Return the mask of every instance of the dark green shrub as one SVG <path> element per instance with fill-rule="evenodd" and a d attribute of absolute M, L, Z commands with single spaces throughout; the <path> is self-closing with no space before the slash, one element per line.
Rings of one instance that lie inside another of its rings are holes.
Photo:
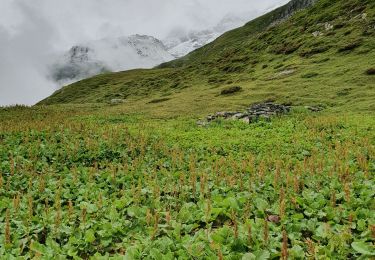
<path fill-rule="evenodd" d="M 318 59 L 320 60 L 311 61 L 314 63 L 322 63 L 326 62 L 330 60 L 330 58 L 326 57 L 328 58 Z"/>
<path fill-rule="evenodd" d="M 221 95 L 227 95 L 236 93 L 242 90 L 243 89 L 239 86 L 234 86 L 226 88 L 221 91 Z"/>
<path fill-rule="evenodd" d="M 302 50 L 300 54 L 301 57 L 308 57 L 312 56 L 316 54 L 323 53 L 327 51 L 332 47 L 328 45 L 326 46 L 322 46 L 306 49 Z"/>
<path fill-rule="evenodd" d="M 375 68 L 371 68 L 367 70 L 366 69 L 366 73 L 365 71 L 366 75 L 375 75 Z"/>
<path fill-rule="evenodd" d="M 348 52 L 353 50 L 361 46 L 362 42 L 360 41 L 355 41 L 353 42 L 352 42 L 346 45 L 341 47 L 338 51 L 341 52 Z"/>
<path fill-rule="evenodd" d="M 275 66 L 274 69 L 279 69 L 283 67 L 285 65 L 283 64 L 279 64 Z"/>
<path fill-rule="evenodd" d="M 312 78 L 317 76 L 320 74 L 313 72 L 309 73 L 308 73 L 301 76 L 301 78 Z"/>
<path fill-rule="evenodd" d="M 223 83 L 224 82 L 228 79 L 226 78 L 224 78 L 217 75 L 215 75 L 208 78 L 208 83 L 211 84 Z"/>
<path fill-rule="evenodd" d="M 277 45 L 274 51 L 277 54 L 284 54 L 286 55 L 291 54 L 298 50 L 300 48 L 301 44 L 286 43 L 278 46 Z"/>
<path fill-rule="evenodd" d="M 228 73 L 239 73 L 244 71 L 245 70 L 245 66 L 241 64 L 232 64 L 228 65 L 222 68 L 222 71 Z"/>
<path fill-rule="evenodd" d="M 337 92 L 337 96 L 345 96 L 349 95 L 352 89 L 353 88 L 345 88 L 347 89 L 343 89 Z"/>
<path fill-rule="evenodd" d="M 160 103 L 170 100 L 170 98 L 162 98 L 158 99 L 155 99 L 147 103 L 149 104 L 153 104 Z"/>
<path fill-rule="evenodd" d="M 239 62 L 243 63 L 249 61 L 251 58 L 248 56 L 240 56 L 242 57 L 237 57 L 232 59 L 231 62 Z"/>
<path fill-rule="evenodd" d="M 346 26 L 346 24 L 344 23 L 338 23 L 336 24 L 335 24 L 333 28 L 334 30 L 339 29 L 340 29 Z"/>

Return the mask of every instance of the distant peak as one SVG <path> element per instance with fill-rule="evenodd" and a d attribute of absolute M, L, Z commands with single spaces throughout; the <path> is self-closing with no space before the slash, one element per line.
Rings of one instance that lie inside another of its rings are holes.
<path fill-rule="evenodd" d="M 74 63 L 76 63 L 85 62 L 89 60 L 89 52 L 93 52 L 92 51 L 88 46 L 78 45 L 72 46 L 68 53 L 69 57 L 69 60 Z"/>

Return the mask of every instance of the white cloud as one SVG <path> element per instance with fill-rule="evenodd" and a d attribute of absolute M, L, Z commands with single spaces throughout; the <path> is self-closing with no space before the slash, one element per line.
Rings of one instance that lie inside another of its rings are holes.
<path fill-rule="evenodd" d="M 0 105 L 6 105 L 18 103 L 25 104 L 32 104 L 51 93 L 56 87 L 53 83 L 48 81 L 45 76 L 46 72 L 45 65 L 50 58 L 48 54 L 51 50 L 51 44 L 54 38 L 54 30 L 47 21 L 40 17 L 28 6 L 21 3 L 14 3 L 17 7 L 18 14 L 22 14 L 22 18 L 15 23 L 9 23 L 11 29 L 0 27 Z"/>

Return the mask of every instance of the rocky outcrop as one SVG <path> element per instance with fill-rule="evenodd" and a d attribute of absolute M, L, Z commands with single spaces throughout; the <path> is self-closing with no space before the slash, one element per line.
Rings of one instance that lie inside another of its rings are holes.
<path fill-rule="evenodd" d="M 239 120 L 248 123 L 256 122 L 261 119 L 269 120 L 273 116 L 289 113 L 291 108 L 290 106 L 272 103 L 273 102 L 265 102 L 261 103 L 254 104 L 244 111 L 242 112 L 218 112 L 212 115 L 207 116 L 206 121 L 201 121 L 197 123 L 200 125 L 204 125 L 217 119 L 234 120 Z"/>
<path fill-rule="evenodd" d="M 300 10 L 304 9 L 313 5 L 318 0 L 293 0 L 286 4 L 284 10 L 281 15 L 280 19 L 284 19 L 287 18 L 292 15 L 296 12 Z"/>
<path fill-rule="evenodd" d="M 276 25 L 283 21 L 287 19 L 295 13 L 303 9 L 307 8 L 311 6 L 317 2 L 317 0 L 292 0 L 285 5 L 275 10 L 273 20 L 275 22 L 271 23 L 271 27 L 272 26 Z"/>
<path fill-rule="evenodd" d="M 229 120 L 235 120 L 242 121 L 249 124 L 255 122 L 259 121 L 261 119 L 268 121 L 274 116 L 278 116 L 289 113 L 292 110 L 290 105 L 277 104 L 272 102 L 264 102 L 262 103 L 257 103 L 252 105 L 244 111 L 240 112 L 230 112 L 226 111 L 218 112 L 212 115 L 208 115 L 205 120 L 201 120 L 196 123 L 200 126 L 205 126 L 218 119 Z M 324 106 L 318 105 L 316 106 L 305 106 L 305 110 L 306 109 L 311 112 L 320 112 L 324 110 Z"/>
<path fill-rule="evenodd" d="M 87 46 L 82 45 L 78 45 L 72 47 L 65 55 L 58 60 L 55 64 L 51 65 L 50 78 L 56 82 L 63 84 L 69 83 L 73 81 L 79 80 L 90 76 L 99 74 L 109 70 L 109 68 L 102 62 L 91 57 L 95 57 L 95 50 Z"/>

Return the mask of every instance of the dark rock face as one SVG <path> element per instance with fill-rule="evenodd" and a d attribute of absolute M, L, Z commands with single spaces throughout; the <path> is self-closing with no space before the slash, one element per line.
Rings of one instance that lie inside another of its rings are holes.
<path fill-rule="evenodd" d="M 317 0 L 292 0 L 286 5 L 286 9 L 283 14 L 284 17 L 281 17 L 282 19 L 288 17 L 297 11 L 304 9 L 313 5 Z"/>
<path fill-rule="evenodd" d="M 94 75 L 109 71 L 109 69 L 102 62 L 89 58 L 95 54 L 94 50 L 86 46 L 78 46 L 73 46 L 65 56 L 63 62 L 59 62 L 51 66 L 51 78 L 55 81 L 63 84 L 72 80 L 76 80 L 87 77 L 91 75 Z"/>
<path fill-rule="evenodd" d="M 274 20 L 273 24 L 276 24 L 288 18 L 298 11 L 307 8 L 311 6 L 317 2 L 317 0 L 292 0 L 285 5 L 279 8 L 275 14 Z"/>
<path fill-rule="evenodd" d="M 268 120 L 273 116 L 284 114 L 290 112 L 290 106 L 272 103 L 273 102 L 267 102 L 263 103 L 254 104 L 247 109 L 243 112 L 218 112 L 213 115 L 209 115 L 206 119 L 208 123 L 212 121 L 220 118 L 224 119 L 239 120 L 249 123 L 259 120 L 261 118 Z"/>
<path fill-rule="evenodd" d="M 89 59 L 89 52 L 93 51 L 88 47 L 86 46 L 74 46 L 69 50 L 69 54 L 70 61 L 71 63 L 82 62 L 87 62 Z"/>

